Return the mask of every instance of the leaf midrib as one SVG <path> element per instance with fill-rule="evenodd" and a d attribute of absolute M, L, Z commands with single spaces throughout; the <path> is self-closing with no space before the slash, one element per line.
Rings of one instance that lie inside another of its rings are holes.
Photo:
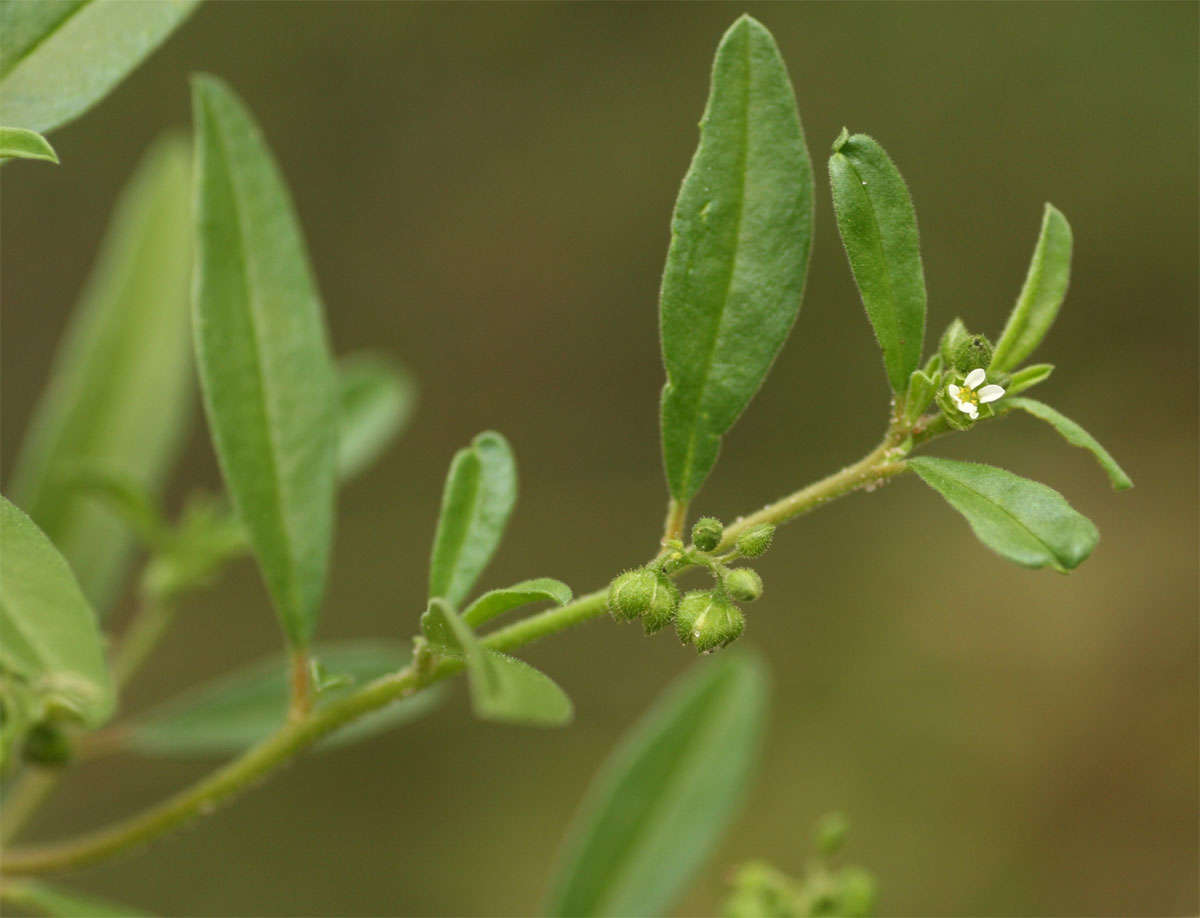
<path fill-rule="evenodd" d="M 39 48 L 56 35 L 70 22 L 83 12 L 91 7 L 95 0 L 84 0 L 79 6 L 69 12 L 56 24 L 27 48 L 25 52 L 14 60 L 8 68 L 0 72 L 0 80 L 4 79 L 15 70 Z"/>

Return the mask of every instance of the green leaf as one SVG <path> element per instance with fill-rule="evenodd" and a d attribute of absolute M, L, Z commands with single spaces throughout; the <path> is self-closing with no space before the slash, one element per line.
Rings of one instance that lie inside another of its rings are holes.
<path fill-rule="evenodd" d="M 563 582 L 549 578 L 537 578 L 518 583 L 506 588 L 491 591 L 476 599 L 462 614 L 463 621 L 472 627 L 477 627 L 512 609 L 538 602 L 550 601 L 562 606 L 570 602 L 573 597 L 572 589 Z"/>
<path fill-rule="evenodd" d="M 1064 215 L 1047 202 L 1045 208 L 1040 234 L 1022 290 L 994 351 L 989 371 L 1004 372 L 1019 366 L 1038 346 L 1053 324 L 1068 289 L 1073 241 L 1071 229 Z"/>
<path fill-rule="evenodd" d="M 18 158 L 49 161 L 57 164 L 59 160 L 57 154 L 45 138 L 36 132 L 19 128 L 0 127 L 0 160 L 8 158 Z"/>
<path fill-rule="evenodd" d="M 197 356 L 209 423 L 225 482 L 246 529 L 289 642 L 306 646 L 314 631 L 325 589 L 332 534 L 337 452 L 337 382 L 328 345 L 320 301 L 291 199 L 262 134 L 241 102 L 222 82 L 210 77 L 198 77 L 192 82 L 197 151 L 198 255 L 195 318 Z"/>
<path fill-rule="evenodd" d="M 416 386 L 407 372 L 391 360 L 369 353 L 358 353 L 341 359 L 338 365 L 339 387 L 339 433 L 337 462 L 339 479 L 343 481 L 355 476 L 375 461 L 391 440 L 400 434 L 410 419 L 416 397 Z"/>
<path fill-rule="evenodd" d="M 768 691 L 764 666 L 757 657 L 734 652 L 699 664 L 665 693 L 627 736 L 595 777 L 569 831 L 545 910 L 555 916 L 652 915 L 664 913 L 703 862 L 735 812 L 747 785 L 765 721 Z"/>
<path fill-rule="evenodd" d="M 904 416 L 907 421 L 912 422 L 916 421 L 931 403 L 935 394 L 937 386 L 936 380 L 921 370 L 914 370 L 910 377 L 904 400 Z"/>
<path fill-rule="evenodd" d="M 157 0 L 153 3 L 132 3 L 85 0 L 81 2 L 31 2 L 8 0 L 0 9 L 0 122 L 45 133 L 76 118 L 100 101 L 191 14 L 200 0 Z"/>
<path fill-rule="evenodd" d="M 1074 510 L 1059 493 L 1048 487 L 994 466 L 929 457 L 908 459 L 908 465 L 966 518 L 975 534 L 984 544 L 1015 563 L 1032 568 L 1051 567 L 1062 572 L 1075 568 L 1088 557 L 1098 542 L 1099 534 L 1091 521 Z"/>
<path fill-rule="evenodd" d="M 1054 364 L 1036 364 L 1027 366 L 1012 374 L 1006 387 L 1006 395 L 1013 396 L 1035 386 L 1048 379 L 1054 369 Z"/>
<path fill-rule="evenodd" d="M 56 357 L 50 383 L 36 407 L 12 475 L 9 497 L 24 508 L 66 557 L 90 601 L 102 617 L 115 600 L 129 566 L 133 539 L 120 520 L 85 495 L 64 486 L 63 471 L 92 463 L 126 476 L 156 499 L 186 438 L 194 399 L 189 321 L 189 287 L 192 266 L 190 156 L 186 143 L 178 137 L 159 141 L 148 151 L 118 203 L 98 259 Z"/>
<path fill-rule="evenodd" d="M 488 431 L 477 435 L 470 447 L 460 450 L 452 461 L 444 489 L 441 510 L 433 546 L 430 569 L 429 596 L 444 598 L 457 607 L 466 599 L 478 577 L 489 562 L 500 541 L 516 498 L 517 486 L 515 461 L 508 443 L 499 433 Z"/>
<path fill-rule="evenodd" d="M 524 662 L 487 648 L 478 641 L 472 630 L 446 601 L 434 597 L 422 619 L 422 628 L 428 640 L 440 651 L 464 655 L 473 711 L 481 719 L 532 726 L 562 726 L 573 718 L 573 705 L 562 689 L 547 676 Z"/>
<path fill-rule="evenodd" d="M 28 880 L 5 882 L 0 889 L 0 899 L 19 908 L 32 909 L 35 913 L 53 918 L 141 918 L 149 913 L 116 904 L 90 896 L 83 895 L 38 881 Z"/>
<path fill-rule="evenodd" d="M 285 655 L 277 655 L 203 685 L 165 703 L 139 718 L 129 730 L 129 744 L 142 753 L 164 756 L 215 755 L 234 754 L 262 740 L 285 723 L 288 705 L 288 661 Z M 322 692 L 317 697 L 318 709 L 375 679 L 407 667 L 411 655 L 403 645 L 373 641 L 352 641 L 315 646 L 312 651 L 329 674 L 353 676 L 351 682 Z M 418 718 L 430 711 L 440 701 L 443 686 L 436 686 L 394 703 L 338 730 L 321 741 L 319 748 L 329 748 L 373 735 Z"/>
<path fill-rule="evenodd" d="M 1026 398 L 1007 398 L 1004 403 L 1010 407 L 1023 410 L 1053 426 L 1068 443 L 1090 451 L 1108 476 L 1114 490 L 1123 490 L 1133 487 L 1133 482 L 1107 450 L 1083 428 L 1051 407 L 1039 401 Z"/>
<path fill-rule="evenodd" d="M 98 463 L 85 461 L 73 466 L 63 466 L 60 479 L 62 487 L 89 497 L 106 507 L 118 518 L 147 546 L 161 546 L 167 537 L 168 527 L 153 497 L 142 484 L 131 476 Z"/>
<path fill-rule="evenodd" d="M 74 716 L 88 727 L 98 726 L 112 714 L 114 697 L 96 617 L 66 562 L 34 522 L 5 498 L 0 497 L 0 673 L 20 680 L 53 713 L 57 708 Z"/>
<path fill-rule="evenodd" d="M 920 364 L 925 329 L 926 293 L 915 212 L 907 185 L 886 152 L 873 138 L 859 133 L 850 137 L 844 128 L 828 164 L 839 231 L 864 305 L 882 351 L 886 371 L 893 393 L 903 395 L 911 374 Z"/>
<path fill-rule="evenodd" d="M 812 169 L 785 64 L 770 33 L 754 19 L 744 15 L 724 34 L 715 56 L 709 100 L 701 123 L 700 142 L 677 199 L 660 299 L 662 350 L 668 379 L 660 403 L 664 462 L 671 495 L 684 504 L 700 489 L 716 461 L 721 440 L 759 388 L 796 318 L 803 294 L 812 236 L 813 198 Z"/>

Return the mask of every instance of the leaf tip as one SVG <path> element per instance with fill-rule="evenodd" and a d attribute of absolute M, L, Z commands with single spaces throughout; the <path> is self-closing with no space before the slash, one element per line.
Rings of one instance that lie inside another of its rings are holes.
<path fill-rule="evenodd" d="M 847 127 L 843 126 L 832 145 L 832 153 L 836 154 L 840 153 L 843 147 L 850 138 L 850 134 Z"/>

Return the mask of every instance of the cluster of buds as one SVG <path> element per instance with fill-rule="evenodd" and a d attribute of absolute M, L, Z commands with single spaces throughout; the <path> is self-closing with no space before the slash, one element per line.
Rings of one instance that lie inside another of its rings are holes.
<path fill-rule="evenodd" d="M 762 578 L 749 567 L 730 568 L 724 562 L 738 556 L 758 557 L 767 551 L 773 538 L 774 526 L 767 524 L 752 526 L 739 534 L 729 554 L 718 557 L 713 554 L 722 544 L 725 536 L 723 524 L 715 518 L 703 517 L 692 528 L 692 546 L 685 549 L 681 542 L 675 543 L 674 551 L 646 566 L 622 573 L 610 583 L 607 597 L 609 610 L 617 621 L 641 620 L 647 634 L 653 634 L 672 624 L 681 641 L 706 654 L 727 645 L 740 636 L 745 626 L 744 614 L 735 602 L 749 602 L 760 598 L 763 588 Z M 681 561 L 698 564 L 707 568 L 714 577 L 715 586 L 707 590 L 693 590 L 683 596 L 664 569 L 664 565 Z"/>

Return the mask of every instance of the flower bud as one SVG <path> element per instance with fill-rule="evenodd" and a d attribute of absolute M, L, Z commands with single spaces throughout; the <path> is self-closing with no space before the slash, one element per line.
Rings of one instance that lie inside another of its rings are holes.
<path fill-rule="evenodd" d="M 34 726 L 25 737 L 22 752 L 24 759 L 28 762 L 42 766 L 61 766 L 70 761 L 73 753 L 70 743 L 65 734 L 57 726 L 44 722 Z"/>
<path fill-rule="evenodd" d="M 715 594 L 710 590 L 694 590 L 684 594 L 676 611 L 675 620 L 676 633 L 684 644 L 691 644 L 693 631 L 696 622 L 709 606 L 713 600 Z"/>
<path fill-rule="evenodd" d="M 960 318 L 956 318 L 944 331 L 939 342 L 939 355 L 942 359 L 943 368 L 948 370 L 953 368 L 955 353 L 960 344 L 969 338 L 969 334 L 964 324 Z"/>
<path fill-rule="evenodd" d="M 775 530 L 775 525 L 764 523 L 753 526 L 739 535 L 736 541 L 736 547 L 740 554 L 749 557 L 757 557 L 763 554 L 770 548 Z"/>
<path fill-rule="evenodd" d="M 680 602 L 680 591 L 671 578 L 661 571 L 655 571 L 655 587 L 648 606 L 643 615 L 643 624 L 646 634 L 653 634 L 670 624 L 674 617 Z"/>
<path fill-rule="evenodd" d="M 621 574 L 611 582 L 608 591 L 607 602 L 610 613 L 619 621 L 631 621 L 636 619 L 649 609 L 658 587 L 657 573 L 644 567 Z"/>
<path fill-rule="evenodd" d="M 714 549 L 720 544 L 724 531 L 723 524 L 717 519 L 713 517 L 701 517 L 694 525 L 692 529 L 692 540 L 697 549 L 704 551 L 710 551 Z"/>
<path fill-rule="evenodd" d="M 987 369 L 991 362 L 993 350 L 991 343 L 984 335 L 977 334 L 967 336 L 957 344 L 954 350 L 951 368 L 959 373 L 964 375 L 977 368 Z"/>
<path fill-rule="evenodd" d="M 744 629 L 744 617 L 740 609 L 725 597 L 715 596 L 708 607 L 696 620 L 692 630 L 692 641 L 699 652 L 708 652 L 727 645 L 741 635 Z"/>
<path fill-rule="evenodd" d="M 723 578 L 723 583 L 726 590 L 733 599 L 747 602 L 756 600 L 762 595 L 763 583 L 759 574 L 751 568 L 741 567 L 726 572 Z"/>

